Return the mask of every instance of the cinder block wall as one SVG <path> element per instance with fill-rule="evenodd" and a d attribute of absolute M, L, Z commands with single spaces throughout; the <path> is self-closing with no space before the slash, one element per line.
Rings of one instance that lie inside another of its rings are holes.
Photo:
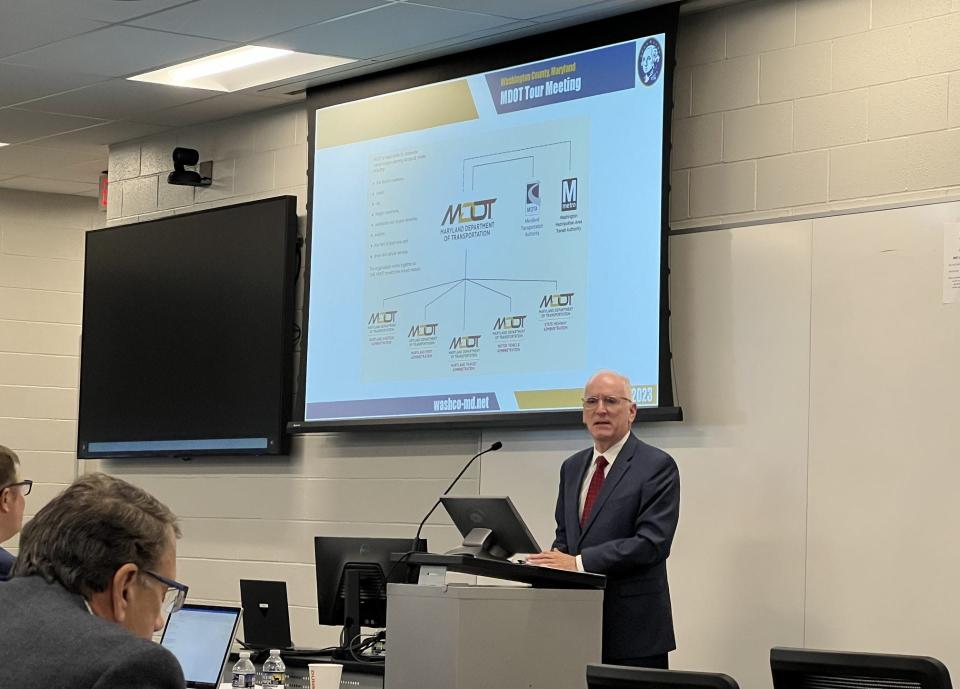
<path fill-rule="evenodd" d="M 755 0 L 720 9 L 682 16 L 678 42 L 672 141 L 670 219 L 673 230 L 745 222 L 925 199 L 956 197 L 960 189 L 960 2 L 953 0 Z"/>
<path fill-rule="evenodd" d="M 123 224 L 284 194 L 298 195 L 300 217 L 306 215 L 307 123 L 305 108 L 299 104 L 240 118 L 182 129 L 147 139 L 110 147 L 107 225 Z M 213 183 L 210 187 L 198 188 L 167 185 L 166 176 L 173 167 L 171 155 L 176 145 L 198 149 L 202 161 L 212 160 L 214 164 Z"/>
<path fill-rule="evenodd" d="M 84 234 L 105 222 L 94 198 L 0 189 L 0 443 L 14 449 L 22 460 L 21 475 L 35 481 L 33 491 L 27 499 L 25 514 L 27 519 L 75 477 L 77 469 L 75 453 L 83 268 Z M 16 552 L 16 539 L 4 545 Z"/>

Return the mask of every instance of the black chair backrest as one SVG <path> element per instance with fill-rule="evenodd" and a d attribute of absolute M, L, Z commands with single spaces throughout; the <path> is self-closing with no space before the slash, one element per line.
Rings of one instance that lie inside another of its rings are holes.
<path fill-rule="evenodd" d="M 932 657 L 866 653 L 842 652 L 788 648 L 772 648 L 770 655 L 771 669 L 774 689 L 952 689 L 948 669 L 938 660 Z"/>
<path fill-rule="evenodd" d="M 586 669 L 587 689 L 739 689 L 737 682 L 726 674 L 639 668 L 611 665 L 589 664 Z"/>

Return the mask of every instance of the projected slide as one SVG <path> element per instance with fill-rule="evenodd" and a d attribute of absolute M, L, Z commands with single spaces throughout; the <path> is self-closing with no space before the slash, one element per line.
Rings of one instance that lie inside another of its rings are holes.
<path fill-rule="evenodd" d="M 597 368 L 613 368 L 631 375 L 637 405 L 656 406 L 658 377 L 662 179 L 663 39 L 660 35 L 318 110 L 316 115 L 305 421 L 579 408 L 582 383 Z"/>

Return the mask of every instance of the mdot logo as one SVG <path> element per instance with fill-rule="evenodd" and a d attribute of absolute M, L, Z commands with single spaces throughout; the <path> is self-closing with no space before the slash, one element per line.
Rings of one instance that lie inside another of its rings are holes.
<path fill-rule="evenodd" d="M 479 343 L 480 335 L 468 335 L 466 336 L 459 336 L 452 339 L 449 350 L 458 350 L 475 349 L 479 347 Z"/>
<path fill-rule="evenodd" d="M 578 178 L 562 179 L 561 186 L 561 211 L 571 211 L 577 209 L 578 185 Z"/>
<path fill-rule="evenodd" d="M 497 199 L 493 198 L 483 200 L 463 202 L 455 205 L 449 205 L 447 210 L 443 216 L 442 225 L 455 224 L 461 224 L 469 222 L 475 222 L 492 219 L 492 208 Z"/>
<path fill-rule="evenodd" d="M 540 308 L 553 308 L 571 306 L 574 292 L 567 293 L 557 293 L 545 295 L 540 302 Z"/>
<path fill-rule="evenodd" d="M 518 315 L 516 316 L 505 316 L 497 319 L 494 326 L 494 331 L 520 329 L 524 327 L 524 322 L 527 316 L 525 315 Z"/>
<path fill-rule="evenodd" d="M 435 336 L 438 323 L 425 323 L 423 324 L 419 324 L 412 326 L 408 334 L 408 338 L 422 338 Z"/>
<path fill-rule="evenodd" d="M 372 313 L 368 321 L 368 325 L 383 325 L 395 323 L 395 316 L 397 312 L 396 310 Z"/>

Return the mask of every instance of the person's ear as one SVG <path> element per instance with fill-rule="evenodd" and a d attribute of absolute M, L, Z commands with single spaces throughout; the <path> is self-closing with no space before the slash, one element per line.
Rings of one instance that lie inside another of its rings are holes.
<path fill-rule="evenodd" d="M 4 488 L 0 493 L 0 513 L 8 512 L 12 510 L 14 490 L 9 488 Z"/>
<path fill-rule="evenodd" d="M 134 563 L 125 563 L 114 574 L 111 581 L 111 599 L 114 621 L 118 623 L 123 624 L 129 612 L 133 596 L 135 595 L 133 588 L 136 584 L 136 580 L 139 574 L 139 568 Z"/>

